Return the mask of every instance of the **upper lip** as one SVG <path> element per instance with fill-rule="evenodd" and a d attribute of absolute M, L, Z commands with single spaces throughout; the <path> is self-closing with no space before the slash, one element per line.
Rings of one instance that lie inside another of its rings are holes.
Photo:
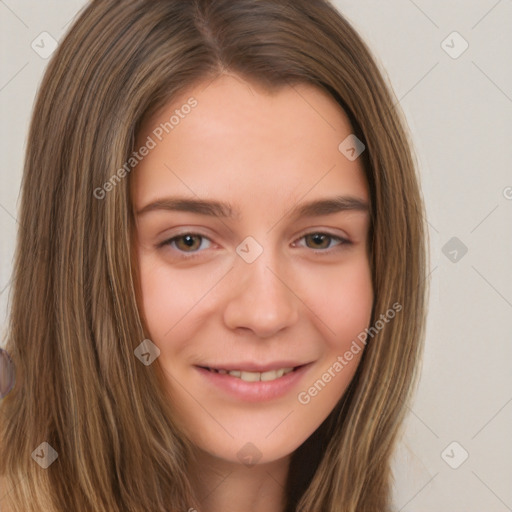
<path fill-rule="evenodd" d="M 211 369 L 231 371 L 237 370 L 263 373 L 284 368 L 294 368 L 308 364 L 295 361 L 278 361 L 265 364 L 258 364 L 253 361 L 251 362 L 230 363 L 209 365 L 210 364 L 198 365 L 204 368 L 209 368 Z"/>

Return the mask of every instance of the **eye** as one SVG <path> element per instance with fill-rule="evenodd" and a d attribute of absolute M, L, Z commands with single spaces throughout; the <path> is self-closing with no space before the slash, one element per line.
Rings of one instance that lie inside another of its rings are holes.
<path fill-rule="evenodd" d="M 204 241 L 209 241 L 208 237 L 195 233 L 184 233 L 173 237 L 159 244 L 159 247 L 170 246 L 174 249 L 176 249 L 181 252 L 187 253 L 191 253 L 200 252 L 198 251 L 201 247 L 204 249 L 210 246 L 204 247 L 202 243 Z"/>
<path fill-rule="evenodd" d="M 337 241 L 338 243 L 333 245 L 344 245 L 352 243 L 344 238 L 327 233 L 319 232 L 313 232 L 305 235 L 298 240 L 306 240 L 306 247 L 313 249 L 317 249 L 323 252 L 327 252 L 333 248 L 332 241 Z"/>
<path fill-rule="evenodd" d="M 175 236 L 160 243 L 157 247 L 161 248 L 168 246 L 180 253 L 194 255 L 202 251 L 201 250 L 210 248 L 211 242 L 209 238 L 198 233 L 187 232 Z M 298 240 L 305 240 L 305 247 L 325 253 L 330 252 L 335 246 L 348 245 L 352 243 L 349 240 L 332 234 L 321 232 L 312 232 L 303 236 Z"/>

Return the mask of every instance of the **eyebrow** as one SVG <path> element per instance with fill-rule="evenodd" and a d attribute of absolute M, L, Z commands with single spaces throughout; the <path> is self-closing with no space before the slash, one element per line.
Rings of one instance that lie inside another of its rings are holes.
<path fill-rule="evenodd" d="M 167 211 L 179 211 L 199 214 L 222 218 L 240 219 L 241 216 L 240 211 L 235 208 L 229 203 L 213 200 L 198 199 L 182 197 L 169 197 L 156 200 L 148 204 L 136 212 L 137 217 L 152 211 L 162 210 Z M 297 218 L 304 217 L 310 217 L 326 215 L 349 211 L 368 212 L 369 210 L 368 203 L 362 199 L 351 196 L 336 196 L 332 197 L 316 200 L 297 205 L 287 214 Z"/>

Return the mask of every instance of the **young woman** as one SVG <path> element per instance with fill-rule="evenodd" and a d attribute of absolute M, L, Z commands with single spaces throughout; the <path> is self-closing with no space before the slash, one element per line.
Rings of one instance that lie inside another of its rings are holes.
<path fill-rule="evenodd" d="M 425 240 L 423 207 L 410 143 L 393 97 L 363 41 L 336 9 L 323 0 L 99 0 L 90 2 L 59 47 L 49 65 L 37 99 L 27 148 L 7 350 L 16 369 L 16 384 L 0 405 L 0 504 L 8 511 L 151 511 L 380 512 L 392 510 L 390 460 L 417 375 L 425 322 Z"/>

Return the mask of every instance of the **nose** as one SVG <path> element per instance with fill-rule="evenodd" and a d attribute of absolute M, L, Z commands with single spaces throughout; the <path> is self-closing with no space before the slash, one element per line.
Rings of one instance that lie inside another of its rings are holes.
<path fill-rule="evenodd" d="M 238 257 L 235 261 L 235 267 L 231 273 L 230 282 L 226 285 L 228 289 L 228 298 L 224 311 L 224 321 L 227 327 L 233 330 L 246 329 L 250 330 L 259 337 L 265 338 L 273 336 L 280 331 L 294 324 L 299 318 L 299 309 L 300 301 L 293 291 L 293 281 L 290 277 L 290 273 L 281 271 L 283 266 L 279 264 L 270 250 L 266 249 L 254 262 L 248 263 Z"/>

